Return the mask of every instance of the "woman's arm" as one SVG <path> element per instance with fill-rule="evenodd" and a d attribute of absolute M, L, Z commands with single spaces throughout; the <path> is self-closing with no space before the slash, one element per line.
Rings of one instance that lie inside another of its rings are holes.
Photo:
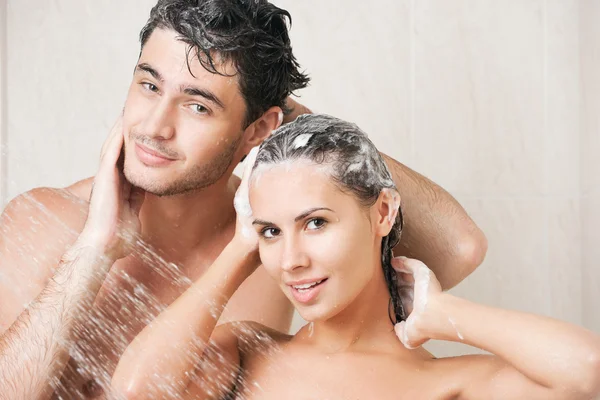
<path fill-rule="evenodd" d="M 479 348 L 494 354 L 495 358 L 479 357 L 479 364 L 473 367 L 472 381 L 465 390 L 462 398 L 469 399 L 493 398 L 512 399 L 589 399 L 600 393 L 600 337 L 580 327 L 553 319 L 521 312 L 500 309 L 476 304 L 440 291 L 436 278 L 424 264 L 415 260 L 405 259 L 397 261 L 395 266 L 400 272 L 414 277 L 414 307 L 407 321 L 397 325 L 396 331 L 402 342 L 408 347 L 418 346 L 428 339 L 457 341 Z"/>
<path fill-rule="evenodd" d="M 252 226 L 252 215 L 248 197 L 250 172 L 255 161 L 258 149 L 254 148 L 248 155 L 242 181 L 236 194 L 234 204 L 237 214 L 236 232 L 234 237 L 206 272 L 137 336 L 128 347 L 120 360 L 112 379 L 112 387 L 116 394 L 132 399 L 155 398 L 219 398 L 219 391 L 225 393 L 233 387 L 239 363 L 238 341 L 233 323 L 215 329 L 225 307 L 236 290 L 260 265 L 258 250 L 258 236 Z M 213 358 L 219 362 L 213 363 Z"/>
<path fill-rule="evenodd" d="M 209 347 L 209 342 L 224 308 L 233 294 L 241 284 L 259 265 L 256 255 L 248 252 L 234 241 L 227 246 L 206 273 L 189 288 L 137 336 L 128 347 L 120 360 L 112 380 L 113 388 L 117 393 L 133 399 L 171 397 L 186 393 L 190 382 Z M 219 351 L 235 356 L 237 349 L 229 348 L 236 345 L 237 341 L 227 336 L 231 330 L 221 329 L 221 337 L 217 338 Z"/>

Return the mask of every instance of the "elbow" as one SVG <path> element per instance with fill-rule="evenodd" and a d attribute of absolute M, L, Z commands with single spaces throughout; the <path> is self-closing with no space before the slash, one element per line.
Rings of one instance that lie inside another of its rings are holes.
<path fill-rule="evenodd" d="M 559 387 L 556 387 L 555 390 L 568 399 L 595 399 L 600 393 L 600 347 L 594 351 L 590 352 L 588 356 L 583 361 L 582 359 L 578 368 L 571 368 L 568 375 L 568 380 Z"/>
<path fill-rule="evenodd" d="M 458 247 L 458 256 L 461 263 L 464 267 L 465 272 L 468 273 L 465 276 L 473 272 L 476 268 L 480 266 L 484 260 L 487 253 L 488 245 L 487 239 L 483 232 L 476 228 L 475 227 L 474 231 L 464 235 L 459 239 L 460 241 Z"/>
<path fill-rule="evenodd" d="M 443 284 L 444 290 L 447 290 L 455 286 L 476 270 L 481 265 L 485 258 L 488 247 L 487 237 L 477 228 L 461 235 L 455 242 L 453 260 L 451 268 L 453 272 L 451 279 Z"/>
<path fill-rule="evenodd" d="M 143 371 L 139 368 L 129 368 L 121 364 L 120 362 L 115 371 L 112 377 L 111 384 L 111 390 L 113 394 L 117 395 L 117 398 L 126 400 L 145 399 L 152 398 L 151 388 L 152 386 L 151 381 L 148 377 L 150 371 Z"/>
<path fill-rule="evenodd" d="M 581 393 L 581 397 L 586 399 L 595 398 L 600 394 L 600 347 L 595 352 L 591 352 L 585 361 L 583 370 L 577 386 L 578 393 Z"/>
<path fill-rule="evenodd" d="M 140 383 L 139 380 L 123 378 L 124 377 L 113 377 L 111 384 L 111 389 L 114 394 L 118 395 L 118 399 L 119 398 L 126 400 L 131 400 L 138 399 L 147 398 L 146 393 L 144 393 L 143 387 Z"/>

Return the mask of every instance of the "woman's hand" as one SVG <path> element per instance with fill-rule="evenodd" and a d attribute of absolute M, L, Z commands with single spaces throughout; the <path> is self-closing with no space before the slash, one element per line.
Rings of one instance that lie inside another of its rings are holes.
<path fill-rule="evenodd" d="M 234 206 L 237 214 L 236 231 L 234 238 L 235 246 L 240 246 L 249 253 L 254 253 L 258 259 L 258 235 L 252 225 L 252 211 L 249 200 L 249 195 L 250 177 L 258 152 L 258 147 L 254 147 L 249 153 L 245 161 L 245 167 L 241 182 L 234 199 Z"/>
<path fill-rule="evenodd" d="M 398 288 L 405 311 L 408 316 L 407 320 L 395 325 L 395 331 L 398 337 L 405 347 L 412 349 L 419 347 L 431 338 L 431 330 L 435 325 L 439 317 L 438 306 L 442 293 L 441 285 L 431 270 L 421 261 L 404 257 L 397 257 L 392 260 L 392 265 L 398 275 Z"/>

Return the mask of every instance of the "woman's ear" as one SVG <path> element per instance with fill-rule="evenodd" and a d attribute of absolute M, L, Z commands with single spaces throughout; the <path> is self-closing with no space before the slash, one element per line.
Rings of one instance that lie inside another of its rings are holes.
<path fill-rule="evenodd" d="M 384 188 L 381 192 L 377 201 L 374 206 L 375 218 L 372 219 L 375 223 L 375 232 L 382 237 L 388 236 L 396 220 L 399 211 L 400 203 L 400 194 L 394 189 Z"/>
<path fill-rule="evenodd" d="M 273 106 L 269 109 L 259 118 L 246 128 L 245 135 L 246 146 L 250 149 L 259 145 L 275 130 L 282 124 L 283 118 L 283 112 L 280 107 Z"/>

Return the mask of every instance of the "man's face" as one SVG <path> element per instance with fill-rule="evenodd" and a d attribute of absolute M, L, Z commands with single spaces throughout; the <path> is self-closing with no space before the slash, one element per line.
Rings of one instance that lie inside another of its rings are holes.
<path fill-rule="evenodd" d="M 223 179 L 227 179 L 233 168 L 232 164 L 242 156 L 240 151 L 246 107 L 236 78 L 211 73 L 204 69 L 192 51 L 187 59 L 188 45 L 178 40 L 176 31 L 156 29 L 145 44 L 138 62 L 128 94 L 123 117 L 125 145 L 124 173 L 128 181 L 150 193 L 161 196 L 178 194 L 207 187 Z M 223 65 L 218 70 L 229 75 L 235 72 L 231 65 Z"/>

